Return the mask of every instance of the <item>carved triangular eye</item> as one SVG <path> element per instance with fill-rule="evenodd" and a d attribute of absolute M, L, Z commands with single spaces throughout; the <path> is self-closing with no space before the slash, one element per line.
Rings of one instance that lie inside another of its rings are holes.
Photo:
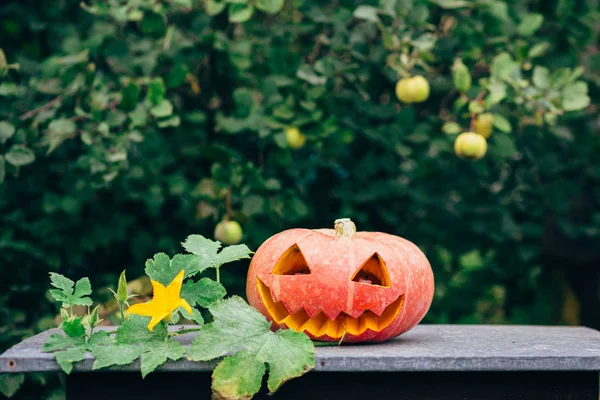
<path fill-rule="evenodd" d="M 277 262 L 271 274 L 280 275 L 303 275 L 310 274 L 311 272 L 303 255 L 297 244 L 295 244 L 286 251 Z"/>
<path fill-rule="evenodd" d="M 352 277 L 352 281 L 367 284 L 386 287 L 391 287 L 391 281 L 385 264 L 377 252 L 375 253 L 364 263 Z"/>

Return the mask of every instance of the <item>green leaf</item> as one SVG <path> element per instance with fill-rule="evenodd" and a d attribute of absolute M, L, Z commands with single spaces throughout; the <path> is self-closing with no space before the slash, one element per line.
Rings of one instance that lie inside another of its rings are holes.
<path fill-rule="evenodd" d="M 109 345 L 107 346 L 97 346 L 91 349 L 92 353 L 95 358 L 92 369 L 95 370 L 115 365 L 127 365 L 138 359 L 143 352 L 140 346 L 130 345 Z"/>
<path fill-rule="evenodd" d="M 120 107 L 126 111 L 133 111 L 137 106 L 138 101 L 140 93 L 140 88 L 138 84 L 134 82 L 131 82 L 125 86 L 121 89 L 121 93 L 122 99 L 120 105 Z"/>
<path fill-rule="evenodd" d="M 256 0 L 255 4 L 256 8 L 257 8 L 262 11 L 270 14 L 274 14 L 278 12 L 282 9 L 284 4 L 284 0 Z"/>
<path fill-rule="evenodd" d="M 230 22 L 235 23 L 242 23 L 248 21 L 252 16 L 254 12 L 254 6 L 247 4 L 230 4 L 228 11 L 228 17 Z"/>
<path fill-rule="evenodd" d="M 518 34 L 522 36 L 531 36 L 542 26 L 544 19 L 543 15 L 534 13 L 529 13 L 524 16 L 517 28 Z"/>
<path fill-rule="evenodd" d="M 0 47 L 0 70 L 2 70 L 8 65 L 6 57 L 4 52 Z"/>
<path fill-rule="evenodd" d="M 218 252 L 221 247 L 221 243 L 217 241 L 213 241 L 200 235 L 190 235 L 182 245 L 187 251 L 200 257 L 200 263 L 199 270 L 203 270 L 207 268 L 217 268 L 226 263 L 249 258 L 252 252 L 246 245 L 237 245 L 225 247 L 220 253 Z"/>
<path fill-rule="evenodd" d="M 512 131 L 512 127 L 508 119 L 503 116 L 503 115 L 497 113 L 495 114 L 494 115 L 493 126 L 500 130 L 501 131 L 506 133 L 510 133 Z"/>
<path fill-rule="evenodd" d="M 126 16 L 128 21 L 140 21 L 142 20 L 144 16 L 144 12 L 142 10 L 136 9 L 130 9 L 127 14 Z"/>
<path fill-rule="evenodd" d="M 76 283 L 60 274 L 54 273 L 50 273 L 51 285 L 59 290 L 49 290 L 53 298 L 58 301 L 63 302 L 63 306 L 71 306 L 75 305 L 88 306 L 92 305 L 92 299 L 84 296 L 91 294 L 91 285 L 88 278 L 83 278 Z"/>
<path fill-rule="evenodd" d="M 85 354 L 87 351 L 85 347 L 74 347 L 71 348 L 54 352 L 53 354 L 57 362 L 61 368 L 66 374 L 70 374 L 75 363 L 79 362 L 84 360 Z"/>
<path fill-rule="evenodd" d="M 202 260 L 197 255 L 189 254 L 176 254 L 171 261 L 171 268 L 178 273 L 183 269 L 185 272 L 185 277 L 190 277 L 197 273 L 201 272 L 205 269 L 200 264 Z"/>
<path fill-rule="evenodd" d="M 4 143 L 14 135 L 15 131 L 15 127 L 10 122 L 6 121 L 0 121 L 0 143 Z"/>
<path fill-rule="evenodd" d="M 172 127 L 176 127 L 180 126 L 181 122 L 181 118 L 177 115 L 168 118 L 160 120 L 157 122 L 157 126 L 162 129 L 163 128 Z"/>
<path fill-rule="evenodd" d="M 85 328 L 82 322 L 82 317 L 73 317 L 72 319 L 66 320 L 61 323 L 60 327 L 67 335 L 67 336 L 76 338 L 84 336 L 86 332 Z"/>
<path fill-rule="evenodd" d="M 166 83 L 167 87 L 172 88 L 178 87 L 185 83 L 187 77 L 189 72 L 187 66 L 179 63 L 174 66 L 170 70 L 166 77 Z"/>
<path fill-rule="evenodd" d="M 472 81 L 470 72 L 460 59 L 456 59 L 452 68 L 453 74 L 453 82 L 455 87 L 459 92 L 464 93 L 470 89 Z"/>
<path fill-rule="evenodd" d="M 243 259 L 249 259 L 253 253 L 245 244 L 238 244 L 224 247 L 215 260 L 220 267 L 220 265 Z"/>
<path fill-rule="evenodd" d="M 179 271 L 175 272 L 174 275 L 171 269 L 171 264 L 169 256 L 163 253 L 159 253 L 154 255 L 153 259 L 148 259 L 145 264 L 145 272 L 151 279 L 159 282 L 165 285 L 167 285 L 172 281 Z"/>
<path fill-rule="evenodd" d="M 198 282 L 188 281 L 183 285 L 181 292 L 181 297 L 188 301 L 188 303 L 192 306 L 197 304 L 205 308 L 214 302 L 223 298 L 226 294 L 226 290 L 220 283 L 208 278 L 201 278 Z"/>
<path fill-rule="evenodd" d="M 433 49 L 438 38 L 434 34 L 430 33 L 424 33 L 416 39 L 412 41 L 413 46 L 417 49 L 423 51 L 428 51 Z"/>
<path fill-rule="evenodd" d="M 167 336 L 167 326 L 163 323 L 158 324 L 152 332 L 147 329 L 149 318 L 135 315 L 131 315 L 129 319 L 118 328 L 116 335 L 116 344 L 136 344 L 146 342 L 152 342 L 163 341 Z"/>
<path fill-rule="evenodd" d="M 75 134 L 76 130 L 76 126 L 74 122 L 69 119 L 62 118 L 60 119 L 54 120 L 49 124 L 48 129 L 46 141 L 49 146 L 47 153 L 49 154 L 53 151 L 66 140 L 70 138 Z"/>
<path fill-rule="evenodd" d="M 572 72 L 571 68 L 560 68 L 553 71 L 551 77 L 552 87 L 557 88 L 563 88 L 571 83 L 570 78 Z"/>
<path fill-rule="evenodd" d="M 502 0 L 498 1 L 494 0 L 493 1 L 489 1 L 485 3 L 478 3 L 481 5 L 487 5 L 489 13 L 501 21 L 507 21 L 509 17 L 508 12 L 508 7 L 506 3 Z"/>
<path fill-rule="evenodd" d="M 280 330 L 274 333 L 270 332 L 256 357 L 269 365 L 269 375 L 267 383 L 269 390 L 272 392 L 276 391 L 281 385 L 291 378 L 300 376 L 314 367 L 314 347 L 312 342 L 305 334 L 292 331 L 293 330 Z"/>
<path fill-rule="evenodd" d="M 241 298 L 235 296 L 212 304 L 208 308 L 214 319 L 212 323 L 204 326 L 191 344 L 188 358 L 197 361 L 206 361 L 223 356 L 230 352 L 240 349 L 251 349 L 263 341 L 270 330 L 270 323 L 257 311 L 244 302 Z"/>
<path fill-rule="evenodd" d="M 75 337 L 71 337 L 60 334 L 54 334 L 49 337 L 42 348 L 42 352 L 52 352 L 55 357 L 58 364 L 65 373 L 69 374 L 73 368 L 73 364 L 83 360 L 87 351 L 88 351 L 94 346 L 101 344 L 107 344 L 111 343 L 111 339 L 106 331 L 100 331 L 93 334 L 86 343 L 84 336 Z"/>
<path fill-rule="evenodd" d="M 85 339 L 82 337 L 71 337 L 56 333 L 50 336 L 44 344 L 41 351 L 44 352 L 52 352 L 70 347 L 74 347 L 81 346 L 85 344 Z"/>
<path fill-rule="evenodd" d="M 568 86 L 563 90 L 562 95 L 562 106 L 565 111 L 573 111 L 580 110 L 586 108 L 590 104 L 591 100 L 587 93 L 588 93 L 588 88 L 587 83 L 582 81 L 578 81 Z"/>
<path fill-rule="evenodd" d="M 145 264 L 145 272 L 151 279 L 157 281 L 166 286 L 166 285 L 170 284 L 180 271 L 184 270 L 185 277 L 189 277 L 201 272 L 208 267 L 201 266 L 201 258 L 195 255 L 186 255 L 178 254 L 171 260 L 167 254 L 159 253 L 154 255 L 154 259 L 148 259 Z"/>
<path fill-rule="evenodd" d="M 313 85 L 324 85 L 326 82 L 326 78 L 317 74 L 311 66 L 304 64 L 298 68 L 296 75 L 298 78 L 305 81 Z"/>
<path fill-rule="evenodd" d="M 131 128 L 138 127 L 142 127 L 146 125 L 148 120 L 148 112 L 146 108 L 143 104 L 138 103 L 137 107 L 129 115 L 131 122 Z"/>
<path fill-rule="evenodd" d="M 171 3 L 175 5 L 177 5 L 181 7 L 190 9 L 193 8 L 193 0 L 171 0 Z"/>
<path fill-rule="evenodd" d="M 31 163 L 35 160 L 35 156 L 32 150 L 22 145 L 13 145 L 10 149 L 8 153 L 5 154 L 5 161 L 16 167 L 20 167 Z"/>
<path fill-rule="evenodd" d="M 292 119 L 296 115 L 293 109 L 286 104 L 281 104 L 273 109 L 273 116 L 283 120 L 288 120 Z"/>
<path fill-rule="evenodd" d="M 530 58 L 535 58 L 540 56 L 544 54 L 548 51 L 551 46 L 552 45 L 548 42 L 543 42 L 535 44 L 529 51 L 528 54 L 529 59 Z"/>
<path fill-rule="evenodd" d="M 513 58 L 510 54 L 506 52 L 502 52 L 495 57 L 492 62 L 491 69 L 491 75 L 496 78 L 502 80 L 506 79 L 512 72 L 519 69 L 519 64 L 515 62 Z"/>
<path fill-rule="evenodd" d="M 453 9 L 460 8 L 469 7 L 473 6 L 471 1 L 461 0 L 430 0 L 430 2 L 442 8 L 447 9 Z"/>
<path fill-rule="evenodd" d="M 269 369 L 268 387 L 272 393 L 285 381 L 301 375 L 314 367 L 314 347 L 307 335 L 289 330 L 273 332 L 270 329 L 270 324 L 261 314 L 238 297 L 234 296 L 211 304 L 208 308 L 213 317 L 213 322 L 203 327 L 191 344 L 188 354 L 188 358 L 195 361 L 208 361 L 235 351 L 242 351 L 242 354 L 223 361 L 224 365 L 219 369 L 219 373 L 213 374 L 213 390 L 218 393 L 238 394 L 242 397 L 231 397 L 232 399 L 245 398 L 239 393 L 244 393 L 244 397 L 258 392 L 264 371 L 261 367 L 267 362 Z M 232 376 L 245 377 L 237 382 L 230 380 Z M 252 358 L 257 362 L 252 362 L 247 359 Z"/>
<path fill-rule="evenodd" d="M 85 278 L 80 279 L 75 285 L 73 296 L 76 298 L 80 298 L 84 296 L 91 295 L 92 291 L 91 284 L 89 278 L 85 277 Z M 78 303 L 73 303 L 76 304 Z"/>
<path fill-rule="evenodd" d="M 75 282 L 68 278 L 62 275 L 57 273 L 52 272 L 48 275 L 50 275 L 51 285 L 60 290 L 68 294 L 72 294 Z"/>
<path fill-rule="evenodd" d="M 507 85 L 503 82 L 498 81 L 493 79 L 489 84 L 487 88 L 489 92 L 485 99 L 485 103 L 487 108 L 491 108 L 492 106 L 497 104 L 506 98 L 507 90 Z"/>
<path fill-rule="evenodd" d="M 91 352 L 97 358 L 92 366 L 94 370 L 114 365 L 127 365 L 134 361 L 141 356 L 141 370 L 144 377 L 168 360 L 177 360 L 183 357 L 186 351 L 185 347 L 178 342 L 169 338 L 166 324 L 162 323 L 156 326 L 152 332 L 147 329 L 149 318 L 133 315 L 119 327 L 116 334 L 115 344 L 91 346 Z"/>
<path fill-rule="evenodd" d="M 205 10 L 207 14 L 207 15 L 212 16 L 218 15 L 219 14 L 224 10 L 226 5 L 225 1 L 207 0 L 204 3 Z"/>
<path fill-rule="evenodd" d="M 353 11 L 353 16 L 358 19 L 361 19 L 373 22 L 379 22 L 378 9 L 375 7 L 367 5 L 360 5 Z"/>
<path fill-rule="evenodd" d="M 173 114 L 173 107 L 172 103 L 168 100 L 164 99 L 161 103 L 155 106 L 150 109 L 150 114 L 157 118 L 167 117 Z"/>
<path fill-rule="evenodd" d="M 260 390 L 262 379 L 266 371 L 265 363 L 259 360 L 250 353 L 245 351 L 240 351 L 220 362 L 213 372 L 212 376 L 213 384 L 212 383 L 213 391 L 219 395 L 212 398 L 227 399 L 249 399 Z"/>
<path fill-rule="evenodd" d="M 235 134 L 241 132 L 246 129 L 248 129 L 248 119 L 243 119 L 232 117 L 228 117 L 224 116 L 222 112 L 217 112 L 216 119 L 218 128 L 225 132 Z"/>
<path fill-rule="evenodd" d="M 48 129 L 53 133 L 68 136 L 74 134 L 76 130 L 76 126 L 74 122 L 69 119 L 62 118 L 54 120 L 49 124 Z"/>
<path fill-rule="evenodd" d="M 0 96 L 8 96 L 13 95 L 17 93 L 18 89 L 22 88 L 11 82 L 2 82 L 4 83 L 0 83 Z"/>
<path fill-rule="evenodd" d="M 199 310 L 195 309 L 197 308 L 192 308 L 192 314 L 188 313 L 185 309 L 182 308 L 179 310 L 182 316 L 187 319 L 195 322 L 199 325 L 203 325 L 204 324 L 204 320 L 202 315 Z"/>
<path fill-rule="evenodd" d="M 463 130 L 459 124 L 455 122 L 451 121 L 447 121 L 442 127 L 442 131 L 447 134 L 451 135 L 455 135 L 459 133 L 463 132 Z"/>
<path fill-rule="evenodd" d="M 462 268 L 468 270 L 472 270 L 479 269 L 485 266 L 479 250 L 473 250 L 464 254 L 459 257 L 459 263 Z"/>
<path fill-rule="evenodd" d="M 148 88 L 147 97 L 151 104 L 155 105 L 159 105 L 164 99 L 166 94 L 166 87 L 164 82 L 161 77 L 155 77 L 150 83 Z"/>
<path fill-rule="evenodd" d="M 141 369 L 142 377 L 144 377 L 155 370 L 158 367 L 163 364 L 168 360 L 172 360 L 175 361 L 182 358 L 186 352 L 186 347 L 180 343 L 171 339 L 150 346 L 146 346 L 146 352 L 142 354 L 141 365 Z"/>
<path fill-rule="evenodd" d="M 550 87 L 550 72 L 547 68 L 540 66 L 536 66 L 534 69 L 532 78 L 533 84 L 537 87 L 541 89 L 546 89 Z"/>
<path fill-rule="evenodd" d="M 13 396 L 19 389 L 22 385 L 25 379 L 25 374 L 0 374 L 0 393 L 9 398 Z"/>
<path fill-rule="evenodd" d="M 484 112 L 485 110 L 484 106 L 478 101 L 474 100 L 473 100 L 469 102 L 469 112 L 472 113 L 479 114 Z"/>

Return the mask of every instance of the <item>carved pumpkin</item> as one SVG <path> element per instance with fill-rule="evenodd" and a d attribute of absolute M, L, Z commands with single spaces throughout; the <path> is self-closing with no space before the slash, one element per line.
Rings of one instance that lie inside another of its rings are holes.
<path fill-rule="evenodd" d="M 274 323 L 274 328 L 280 327 L 304 332 L 313 339 L 324 341 L 338 341 L 344 336 L 344 342 L 383 341 L 407 331 L 421 321 L 431 305 L 434 288 L 433 274 L 428 260 L 416 245 L 400 237 L 378 232 L 357 232 L 354 224 L 348 219 L 335 220 L 335 229 L 293 229 L 282 232 L 270 238 L 257 250 L 250 265 L 247 282 L 247 294 L 249 303 Z"/>

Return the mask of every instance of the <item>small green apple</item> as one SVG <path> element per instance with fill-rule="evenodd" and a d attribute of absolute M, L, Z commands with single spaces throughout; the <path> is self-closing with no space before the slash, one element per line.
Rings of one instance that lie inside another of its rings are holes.
<path fill-rule="evenodd" d="M 289 147 L 295 150 L 299 149 L 303 147 L 306 141 L 306 136 L 300 132 L 300 130 L 296 127 L 290 127 L 285 130 L 285 134 L 287 142 Z"/>
<path fill-rule="evenodd" d="M 396 95 L 399 100 L 407 104 L 425 101 L 428 97 L 430 92 L 430 87 L 428 82 L 423 76 L 413 76 L 415 77 L 401 79 L 397 82 L 396 89 Z"/>
<path fill-rule="evenodd" d="M 422 102 L 426 100 L 429 96 L 430 92 L 430 86 L 427 80 L 422 76 L 414 76 L 411 80 L 409 87 L 413 94 L 413 102 Z"/>
<path fill-rule="evenodd" d="M 223 220 L 216 225 L 214 235 L 217 240 L 227 245 L 232 245 L 237 244 L 241 241 L 243 233 L 242 229 L 240 225 L 237 221 Z"/>
<path fill-rule="evenodd" d="M 493 125 L 494 117 L 491 113 L 485 113 L 478 115 L 475 125 L 476 129 L 475 130 L 476 133 L 486 138 L 486 139 L 490 137 L 493 129 Z"/>
<path fill-rule="evenodd" d="M 473 132 L 466 132 L 459 135 L 454 142 L 454 146 L 455 154 L 462 159 L 471 160 L 477 160 L 482 158 L 486 154 L 487 148 L 487 142 L 485 137 Z"/>

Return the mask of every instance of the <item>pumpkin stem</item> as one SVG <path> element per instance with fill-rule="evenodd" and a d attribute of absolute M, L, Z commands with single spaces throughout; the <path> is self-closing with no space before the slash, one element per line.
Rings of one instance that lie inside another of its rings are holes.
<path fill-rule="evenodd" d="M 334 223 L 334 228 L 336 233 L 336 237 L 341 238 L 346 238 L 353 237 L 356 233 L 356 225 L 352 222 L 350 218 L 342 218 L 340 219 L 336 219 Z"/>

